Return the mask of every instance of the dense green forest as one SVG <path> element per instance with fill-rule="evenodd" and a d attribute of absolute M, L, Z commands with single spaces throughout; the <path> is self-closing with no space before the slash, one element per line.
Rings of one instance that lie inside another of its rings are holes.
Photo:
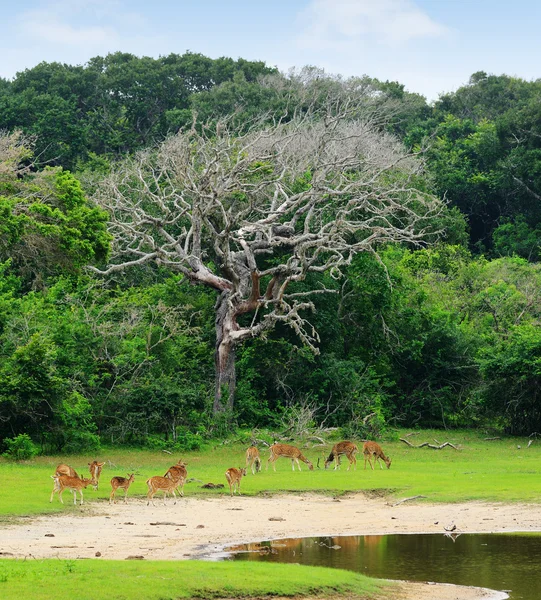
<path fill-rule="evenodd" d="M 212 58 L 190 53 L 153 59 L 120 53 L 91 59 L 84 67 L 44 62 L 0 84 L 0 450 L 6 450 L 17 436 L 26 434 L 45 451 L 96 450 L 101 443 L 194 449 L 208 436 L 226 434 L 236 427 L 287 429 L 313 426 L 342 427 L 344 435 L 370 437 L 390 426 L 488 427 L 527 435 L 541 430 L 541 82 L 476 72 L 464 86 L 430 104 L 398 83 L 364 77 L 344 79 L 310 67 L 284 75 L 260 62 Z"/>

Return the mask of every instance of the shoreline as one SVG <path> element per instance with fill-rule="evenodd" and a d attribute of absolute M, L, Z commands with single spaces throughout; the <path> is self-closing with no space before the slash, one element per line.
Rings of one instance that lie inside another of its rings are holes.
<path fill-rule="evenodd" d="M 156 506 L 147 506 L 143 498 L 129 498 L 127 504 L 110 505 L 106 502 L 91 502 L 67 513 L 22 519 L 19 523 L 0 525 L 0 558 L 59 558 L 63 559 L 94 558 L 120 560 L 136 555 L 149 560 L 215 559 L 227 547 L 276 539 L 348 535 L 374 535 L 426 533 L 444 533 L 449 524 L 456 524 L 456 533 L 541 532 L 541 509 L 540 505 L 473 502 L 457 504 L 435 504 L 419 501 L 409 501 L 394 505 L 382 498 L 371 498 L 361 493 L 353 493 L 337 498 L 307 493 L 270 496 L 221 496 L 181 498 L 177 504 L 156 502 Z M 396 595 L 401 600 L 453 600 L 458 597 L 467 600 L 499 600 L 508 596 L 473 588 L 460 588 L 460 597 L 455 587 L 448 584 L 436 586 L 426 583 L 399 583 L 406 596 Z"/>

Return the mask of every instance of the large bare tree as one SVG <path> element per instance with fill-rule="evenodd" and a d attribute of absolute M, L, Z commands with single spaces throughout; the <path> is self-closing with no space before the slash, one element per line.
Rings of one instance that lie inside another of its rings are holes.
<path fill-rule="evenodd" d="M 100 273 L 108 273 L 153 261 L 183 274 L 189 281 L 211 287 L 217 292 L 215 365 L 216 371 L 214 413 L 233 408 L 235 386 L 235 350 L 243 341 L 264 334 L 280 322 L 293 328 L 305 345 L 317 350 L 318 335 L 305 316 L 313 306 L 311 295 L 325 291 L 321 286 L 308 290 L 297 285 L 311 272 L 329 273 L 337 278 L 356 253 L 364 251 L 375 253 L 382 244 L 393 242 L 421 243 L 426 237 L 426 228 L 443 206 L 437 199 L 418 190 L 413 184 L 422 169 L 417 158 L 407 155 L 397 140 L 376 130 L 367 120 L 347 118 L 348 105 L 335 105 L 325 113 L 250 128 L 242 135 L 234 135 L 223 120 L 209 128 L 194 127 L 166 140 L 159 148 L 145 151 L 128 160 L 105 180 L 94 197 L 110 214 L 110 229 L 115 239 L 112 263 Z"/>

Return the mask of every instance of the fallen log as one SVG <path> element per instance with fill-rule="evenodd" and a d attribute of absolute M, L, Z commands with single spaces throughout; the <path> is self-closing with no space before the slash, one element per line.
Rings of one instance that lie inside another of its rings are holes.
<path fill-rule="evenodd" d="M 393 506 L 393 507 L 401 504 L 405 502 L 421 498 L 426 498 L 426 496 L 422 495 L 417 495 L 415 496 L 406 498 L 399 501 L 391 505 Z"/>
<path fill-rule="evenodd" d="M 461 449 L 449 442 L 445 442 L 439 445 L 432 444 L 428 442 L 424 442 L 424 443 L 417 445 L 412 444 L 409 440 L 402 438 L 398 438 L 403 442 L 409 446 L 413 448 L 417 448 L 428 447 L 434 449 L 441 449 L 447 446 L 451 447 L 458 451 Z"/>

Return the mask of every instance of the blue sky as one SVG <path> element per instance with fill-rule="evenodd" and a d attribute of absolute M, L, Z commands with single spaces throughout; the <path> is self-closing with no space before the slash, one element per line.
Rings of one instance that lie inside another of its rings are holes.
<path fill-rule="evenodd" d="M 28 0 L 22 2 L 0 0 L 2 31 L 0 38 L 0 77 L 11 78 L 18 72 L 44 61 L 83 64 L 91 57 L 117 51 L 156 57 L 170 53 L 199 52 L 213 58 L 224 56 L 263 61 L 284 71 L 309 64 L 346 76 L 364 75 L 399 81 L 410 91 L 421 93 L 431 100 L 466 83 L 471 74 L 480 70 L 496 74 L 505 73 L 530 80 L 541 77 L 541 0 L 269 0 L 265 2 L 241 0 Z"/>

